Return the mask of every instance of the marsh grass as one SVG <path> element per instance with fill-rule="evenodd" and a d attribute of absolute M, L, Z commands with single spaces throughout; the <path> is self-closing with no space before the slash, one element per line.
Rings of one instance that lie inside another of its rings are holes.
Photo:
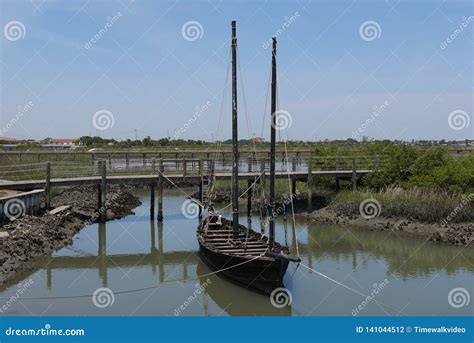
<path fill-rule="evenodd" d="M 474 222 L 474 194 L 454 194 L 446 192 L 439 192 L 417 188 L 407 190 L 397 187 L 391 187 L 378 192 L 368 191 L 344 191 L 338 194 L 330 206 L 339 212 L 346 214 L 359 214 L 359 205 L 363 200 L 372 198 L 377 200 L 381 206 L 381 216 L 387 217 L 406 218 L 432 223 L 437 222 Z"/>

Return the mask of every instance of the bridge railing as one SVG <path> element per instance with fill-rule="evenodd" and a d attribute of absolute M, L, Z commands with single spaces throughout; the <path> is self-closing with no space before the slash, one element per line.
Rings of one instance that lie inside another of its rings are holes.
<path fill-rule="evenodd" d="M 324 170 L 328 171 L 341 170 L 352 170 L 353 168 L 357 170 L 378 170 L 382 168 L 385 164 L 387 160 L 387 156 L 379 155 L 370 155 L 366 156 L 314 156 L 312 159 L 312 170 Z"/>
<path fill-rule="evenodd" d="M 232 166 L 230 161 L 190 159 L 145 159 L 138 161 L 117 161 L 104 159 L 92 161 L 56 161 L 27 164 L 0 165 L 0 180 L 11 181 L 44 180 L 46 176 L 48 163 L 50 167 L 50 179 L 63 178 L 96 177 L 101 175 L 99 162 L 103 161 L 107 169 L 107 175 L 117 176 L 136 175 L 159 175 L 160 163 L 166 175 L 199 175 L 202 165 L 204 175 L 208 173 L 212 165 L 216 173 L 231 172 Z M 382 168 L 386 160 L 386 156 L 312 156 L 311 165 L 313 171 L 325 170 L 327 171 L 352 170 L 353 166 L 357 170 L 376 170 Z M 291 158 L 287 159 L 277 158 L 276 163 L 276 171 L 282 172 L 287 171 L 307 171 L 309 159 L 303 159 Z M 260 171 L 264 162 L 267 172 L 269 168 L 269 160 L 265 158 L 259 159 L 242 159 L 239 168 L 240 172 L 255 171 Z"/>

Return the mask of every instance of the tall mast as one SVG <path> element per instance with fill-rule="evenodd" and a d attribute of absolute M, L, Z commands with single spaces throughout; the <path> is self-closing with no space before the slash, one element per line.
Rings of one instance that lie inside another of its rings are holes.
<path fill-rule="evenodd" d="M 276 88 L 277 84 L 276 71 L 276 43 L 277 45 L 276 37 L 271 38 L 273 42 L 272 51 L 272 70 L 271 93 L 271 138 L 270 161 L 270 212 L 269 235 L 269 244 L 270 250 L 273 248 L 275 237 L 274 214 L 275 208 L 275 163 L 276 141 L 276 125 L 277 121 L 276 102 Z"/>
<path fill-rule="evenodd" d="M 234 240 L 238 239 L 239 229 L 239 206 L 238 201 L 239 197 L 238 190 L 238 169 L 239 165 L 238 146 L 238 131 L 237 108 L 237 67 L 236 58 L 237 60 L 236 51 L 237 47 L 236 26 L 236 21 L 232 21 L 232 40 L 231 44 L 232 56 L 232 155 L 233 159 L 232 180 L 232 201 L 233 223 L 233 238 Z"/>

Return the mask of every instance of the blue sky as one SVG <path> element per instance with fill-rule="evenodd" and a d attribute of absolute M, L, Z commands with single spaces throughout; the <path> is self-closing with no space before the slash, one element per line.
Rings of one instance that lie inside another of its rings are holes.
<path fill-rule="evenodd" d="M 149 135 L 155 138 L 166 136 L 210 140 L 230 137 L 230 120 L 229 87 L 223 97 L 227 68 L 230 58 L 230 20 L 237 20 L 239 57 L 243 89 L 239 88 L 240 138 L 256 135 L 269 136 L 269 114 L 264 111 L 269 78 L 271 51 L 264 46 L 273 34 L 278 36 L 279 107 L 291 116 L 291 126 L 280 132 L 283 138 L 308 140 L 343 139 L 351 136 L 396 139 L 462 139 L 474 137 L 473 100 L 473 38 L 474 14 L 472 1 L 128 1 L 93 1 L 81 0 L 59 1 L 24 1 L 1 0 L 1 23 L 3 30 L 0 49 L 1 97 L 0 136 L 23 138 L 74 137 L 90 134 L 123 139 L 134 137 L 136 128 L 139 138 Z M 103 127 L 94 122 L 94 114 L 104 110 L 114 118 Z M 183 25 L 189 22 L 197 28 L 198 36 L 183 36 Z M 12 21 L 21 23 L 20 39 L 8 30 Z M 453 111 L 461 122 L 454 130 L 451 124 Z M 223 122 L 218 130 L 221 106 Z M 370 26 L 375 30 L 375 36 L 370 36 Z M 110 27 L 100 33 L 108 22 Z"/>

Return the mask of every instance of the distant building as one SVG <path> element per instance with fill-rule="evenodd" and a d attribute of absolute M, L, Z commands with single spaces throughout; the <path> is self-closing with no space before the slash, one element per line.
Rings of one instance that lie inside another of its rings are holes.
<path fill-rule="evenodd" d="M 56 139 L 52 138 L 50 138 L 49 140 L 48 138 L 48 143 L 51 144 L 71 145 L 76 145 L 79 141 L 79 139 L 61 138 Z"/>
<path fill-rule="evenodd" d="M 0 136 L 0 143 L 6 143 L 15 142 L 18 141 L 14 138 L 2 136 Z"/>
<path fill-rule="evenodd" d="M 262 137 L 254 137 L 253 140 L 254 143 L 259 143 L 264 142 L 265 139 Z"/>
<path fill-rule="evenodd" d="M 59 138 L 55 139 L 53 138 L 50 138 L 46 139 L 47 144 L 42 144 L 42 147 L 49 150 L 65 150 L 74 149 L 76 148 L 78 143 L 79 143 L 79 139 L 63 138 Z"/>

